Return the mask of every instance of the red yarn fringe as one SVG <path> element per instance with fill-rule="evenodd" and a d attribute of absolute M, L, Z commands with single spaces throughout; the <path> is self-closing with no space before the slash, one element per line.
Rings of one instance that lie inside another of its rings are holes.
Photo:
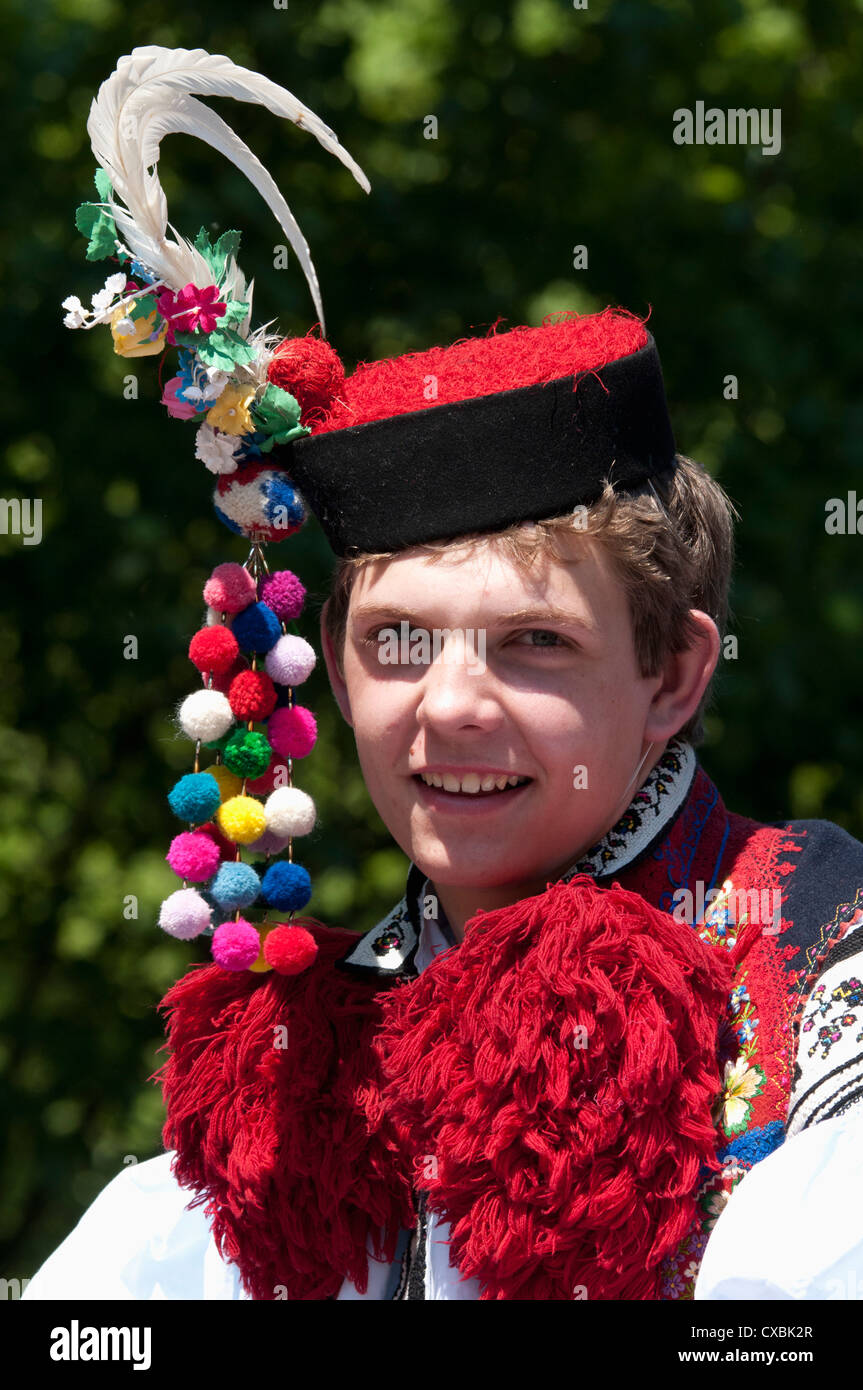
<path fill-rule="evenodd" d="M 380 1016 L 371 990 L 332 968 L 334 960 L 344 955 L 357 936 L 304 921 L 320 947 L 316 963 L 300 976 L 233 974 L 215 966 L 196 967 L 173 986 L 162 1002 L 172 1054 L 159 1073 L 168 1115 L 162 1134 L 166 1149 L 177 1149 L 174 1171 L 179 1184 L 198 1193 L 189 1206 L 204 1204 L 221 1255 L 238 1264 L 244 1286 L 253 1299 L 325 1299 L 336 1295 L 346 1274 L 362 1292 L 367 1286 L 367 1243 L 377 1259 L 393 1260 L 399 1230 L 414 1221 L 411 1193 L 383 1139 L 368 1131 L 365 1092 L 376 1089 L 376 1063 L 368 1042 Z"/>
<path fill-rule="evenodd" d="M 580 877 L 513 906 L 474 917 L 459 948 L 439 956 L 417 980 L 382 993 L 331 968 L 356 937 L 310 924 L 320 949 L 316 964 L 301 977 L 231 975 L 215 967 L 197 967 L 164 998 L 172 1056 L 161 1072 L 168 1115 L 163 1142 L 178 1151 L 175 1175 L 205 1203 L 221 1253 L 237 1264 L 253 1298 L 323 1299 L 336 1295 L 345 1275 L 365 1292 L 368 1248 L 380 1259 L 392 1260 L 399 1228 L 413 1225 L 412 1184 L 451 1225 L 451 1259 L 464 1276 L 479 1279 L 484 1299 L 570 1300 L 585 1291 L 590 1300 L 658 1298 L 661 1263 L 690 1228 L 701 1165 L 717 1170 L 711 1106 L 722 1088 L 716 1044 L 731 981 L 732 961 L 635 893 Z M 287 1026 L 287 1048 L 275 1047 L 279 1026 Z"/>
<path fill-rule="evenodd" d="M 474 918 L 460 947 L 439 957 L 409 989 L 397 990 L 384 1001 L 384 1023 L 373 1044 L 386 1065 L 383 1105 L 405 1151 L 414 1157 L 414 1185 L 428 1193 L 428 1205 L 451 1222 L 451 1259 L 463 1275 L 479 1279 L 485 1299 L 571 1300 L 584 1289 L 589 1299 L 656 1299 L 662 1259 L 676 1248 L 691 1224 L 700 1165 L 717 1169 L 711 1106 L 721 1088 L 716 1040 L 732 975 L 730 960 L 632 891 L 599 888 L 582 876 L 532 899 Z"/>

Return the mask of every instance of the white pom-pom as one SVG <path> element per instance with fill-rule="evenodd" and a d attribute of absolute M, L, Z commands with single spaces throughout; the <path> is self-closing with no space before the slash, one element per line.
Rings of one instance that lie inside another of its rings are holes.
<path fill-rule="evenodd" d="M 200 935 L 211 923 L 212 910 L 201 895 L 195 889 L 187 888 L 175 891 L 161 905 L 159 924 L 167 933 L 179 939 L 188 940 Z"/>
<path fill-rule="evenodd" d="M 292 787 L 281 787 L 272 792 L 265 803 L 265 810 L 267 830 L 278 836 L 300 836 L 308 833 L 313 829 L 316 818 L 316 809 L 312 798 L 298 788 Z"/>
<path fill-rule="evenodd" d="M 185 734 L 191 739 L 207 742 L 219 739 L 224 735 L 234 722 L 234 717 L 229 701 L 225 695 L 215 690 L 204 689 L 193 693 L 184 700 L 179 710 L 179 722 Z"/>

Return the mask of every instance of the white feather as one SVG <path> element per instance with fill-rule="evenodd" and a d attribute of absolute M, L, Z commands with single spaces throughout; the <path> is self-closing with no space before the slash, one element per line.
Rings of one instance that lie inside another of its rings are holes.
<path fill-rule="evenodd" d="M 169 224 L 166 198 L 158 177 L 159 144 L 167 134 L 183 132 L 198 137 L 224 154 L 253 184 L 275 216 L 303 268 L 324 333 L 325 327 L 318 280 L 307 244 L 294 217 L 271 175 L 228 124 L 195 96 L 224 96 L 261 105 L 309 131 L 327 151 L 336 156 L 368 193 L 369 181 L 326 124 L 286 89 L 220 55 L 211 55 L 203 50 L 169 49 L 148 45 L 120 59 L 114 72 L 101 86 L 91 106 L 88 128 L 94 155 L 111 182 L 116 200 L 110 204 L 121 237 L 132 255 L 175 291 L 190 282 L 202 286 L 212 283 L 212 273 L 204 257 Z M 232 258 L 221 285 L 235 299 L 248 293 L 242 274 Z"/>

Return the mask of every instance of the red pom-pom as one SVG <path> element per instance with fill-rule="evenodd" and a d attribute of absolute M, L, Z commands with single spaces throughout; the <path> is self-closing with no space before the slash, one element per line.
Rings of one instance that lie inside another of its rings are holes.
<path fill-rule="evenodd" d="M 188 653 L 191 661 L 203 674 L 227 672 L 234 664 L 239 654 L 238 643 L 231 630 L 225 625 L 215 625 L 200 629 L 191 640 Z"/>
<path fill-rule="evenodd" d="M 211 688 L 227 695 L 234 680 L 239 674 L 250 669 L 250 664 L 247 658 L 239 653 L 237 658 L 227 671 L 213 674 Z M 208 684 L 208 676 L 204 676 L 204 684 Z"/>
<path fill-rule="evenodd" d="M 301 406 L 301 423 L 308 425 L 323 418 L 328 414 L 334 398 L 343 387 L 345 379 L 344 367 L 336 352 L 325 339 L 312 336 L 285 338 L 277 347 L 268 368 L 267 375 L 270 382 L 294 396 Z"/>
<path fill-rule="evenodd" d="M 267 963 L 278 973 L 289 976 L 301 974 L 315 961 L 319 948 L 312 935 L 304 928 L 298 925 L 283 924 L 275 927 L 266 937 L 263 948 L 264 957 Z"/>
<path fill-rule="evenodd" d="M 265 672 L 254 670 L 246 670 L 237 675 L 230 685 L 228 697 L 231 708 L 238 720 L 249 721 L 261 721 L 267 719 L 276 706 L 277 693 L 272 680 Z"/>

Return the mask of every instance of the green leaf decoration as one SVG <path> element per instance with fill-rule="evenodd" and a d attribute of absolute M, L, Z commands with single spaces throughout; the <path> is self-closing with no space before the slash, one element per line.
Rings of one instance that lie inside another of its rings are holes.
<path fill-rule="evenodd" d="M 78 230 L 89 239 L 85 258 L 90 261 L 101 260 L 115 253 L 117 242 L 116 226 L 113 217 L 97 204 L 87 202 L 79 206 L 75 215 L 75 224 Z"/>
<path fill-rule="evenodd" d="M 112 186 L 107 174 L 100 166 L 95 169 L 94 181 L 100 198 L 103 202 L 107 202 L 113 191 Z"/>
<path fill-rule="evenodd" d="M 258 444 L 262 452 L 269 453 L 277 445 L 285 444 L 310 433 L 308 428 L 300 424 L 300 406 L 295 396 L 270 383 L 260 398 L 251 408 L 251 414 L 261 432 L 269 437 Z"/>
<path fill-rule="evenodd" d="M 157 305 L 156 296 L 149 294 L 140 297 L 139 299 L 135 300 L 128 316 L 133 322 L 141 318 L 145 318 L 152 313 L 157 310 Z"/>
<path fill-rule="evenodd" d="M 235 230 L 225 231 L 218 239 L 215 245 L 211 244 L 207 231 L 202 226 L 194 242 L 195 248 L 203 255 L 213 273 L 214 281 L 217 285 L 224 275 L 228 258 L 236 255 L 240 245 L 241 233 Z"/>
<path fill-rule="evenodd" d="M 208 335 L 181 333 L 174 334 L 176 342 L 197 352 L 200 361 L 207 366 L 230 372 L 235 365 L 247 365 L 255 357 L 255 349 L 242 337 L 231 329 L 216 329 Z"/>
<path fill-rule="evenodd" d="M 220 330 L 241 322 L 248 316 L 250 308 L 249 303 L 232 299 L 226 301 L 226 311 L 218 320 Z"/>

